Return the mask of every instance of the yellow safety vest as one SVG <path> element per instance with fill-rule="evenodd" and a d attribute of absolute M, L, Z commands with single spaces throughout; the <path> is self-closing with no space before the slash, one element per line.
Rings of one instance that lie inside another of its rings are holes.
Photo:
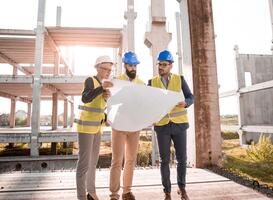
<path fill-rule="evenodd" d="M 79 119 L 74 120 L 77 124 L 77 132 L 82 133 L 87 133 L 92 134 L 101 133 L 102 126 L 102 122 L 105 118 L 104 112 L 106 107 L 106 103 L 102 96 L 102 94 L 100 94 L 90 102 L 88 103 L 84 103 L 84 105 L 80 105 L 79 108 L 81 111 Z M 93 77 L 91 77 L 93 80 L 94 85 L 94 89 L 102 85 Z"/>
<path fill-rule="evenodd" d="M 124 80 L 129 81 L 129 77 L 125 74 L 123 74 L 119 76 L 118 75 L 117 79 L 122 80 Z M 140 79 L 137 77 L 131 81 L 134 83 L 140 84 L 144 84 L 144 82 Z"/>
<path fill-rule="evenodd" d="M 187 111 L 185 108 L 183 108 L 175 106 L 171 111 L 158 122 L 154 125 L 158 126 L 162 126 L 168 124 L 170 121 L 176 123 L 186 123 L 188 122 Z M 181 87 L 181 79 L 180 75 L 172 74 L 171 74 L 167 90 L 169 90 L 177 92 L 181 92 L 182 88 Z M 151 81 L 151 86 L 163 89 L 166 89 L 163 84 L 161 80 L 160 76 L 155 76 Z"/>

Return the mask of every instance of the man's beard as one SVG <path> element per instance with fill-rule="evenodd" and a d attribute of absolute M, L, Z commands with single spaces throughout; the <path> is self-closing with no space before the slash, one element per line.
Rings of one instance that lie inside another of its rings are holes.
<path fill-rule="evenodd" d="M 129 78 L 131 79 L 135 79 L 136 75 L 136 71 L 135 70 L 131 71 L 131 72 L 126 69 L 126 73 Z"/>
<path fill-rule="evenodd" d="M 164 71 L 165 70 L 158 70 L 159 75 L 162 76 L 166 74 Z"/>

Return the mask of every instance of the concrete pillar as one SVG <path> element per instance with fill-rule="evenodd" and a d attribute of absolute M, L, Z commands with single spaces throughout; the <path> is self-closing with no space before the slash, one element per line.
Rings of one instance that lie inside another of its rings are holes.
<path fill-rule="evenodd" d="M 235 45 L 234 47 L 234 51 L 236 62 L 236 70 L 235 68 L 236 76 L 236 87 L 237 91 L 246 86 L 244 76 L 244 69 L 240 64 L 239 49 L 238 45 Z M 238 126 L 241 127 L 245 124 L 244 113 L 244 106 L 243 96 L 238 93 L 236 95 L 237 99 L 238 115 Z M 246 133 L 240 129 L 238 131 L 240 141 L 240 145 L 246 144 Z"/>
<path fill-rule="evenodd" d="M 60 56 L 58 52 L 56 50 L 54 53 L 54 70 L 53 74 L 54 76 L 58 76 L 60 72 L 59 63 L 60 65 Z"/>
<path fill-rule="evenodd" d="M 159 154 L 158 145 L 156 133 L 153 128 L 152 130 L 152 152 L 151 156 L 152 162 L 152 166 L 160 165 L 159 164 Z"/>
<path fill-rule="evenodd" d="M 52 121 L 51 119 L 52 126 L 52 130 L 56 130 L 57 129 L 58 113 L 58 95 L 57 93 L 53 93 L 52 96 Z"/>
<path fill-rule="evenodd" d="M 63 128 L 67 128 L 68 124 L 67 117 L 68 111 L 67 113 L 68 109 L 68 100 L 66 99 L 64 99 L 64 104 L 63 119 Z M 63 143 L 63 148 L 67 148 L 68 144 L 67 142 L 63 142 L 62 145 Z"/>
<path fill-rule="evenodd" d="M 26 126 L 29 127 L 30 127 L 31 119 L 31 103 L 27 103 L 27 122 Z"/>
<path fill-rule="evenodd" d="M 15 126 L 15 118 L 16 104 L 16 100 L 15 98 L 11 98 L 10 114 L 9 119 L 9 126 L 10 128 L 14 128 Z"/>
<path fill-rule="evenodd" d="M 54 76 L 58 76 L 60 72 L 59 66 L 60 62 L 60 57 L 59 52 L 55 51 L 54 54 L 54 70 L 53 74 Z M 61 25 L 61 14 L 62 10 L 60 6 L 57 6 L 56 13 L 56 27 L 60 27 Z"/>
<path fill-rule="evenodd" d="M 171 40 L 171 33 L 167 33 L 165 27 L 166 25 L 165 8 L 164 0 L 151 0 L 151 31 L 145 33 L 145 40 L 144 42 L 147 47 L 151 49 L 152 56 L 153 60 L 153 75 L 157 75 L 158 74 L 157 65 L 156 67 L 157 61 L 157 56 L 159 52 L 165 49 L 167 49 L 168 45 Z"/>
<path fill-rule="evenodd" d="M 178 72 L 181 76 L 183 74 L 182 63 L 182 49 L 181 34 L 180 18 L 180 13 L 176 12 L 175 14 L 176 22 L 177 38 L 177 47 L 178 63 Z"/>
<path fill-rule="evenodd" d="M 31 156 L 38 156 L 39 154 L 38 136 L 40 132 L 40 109 L 41 87 L 41 70 L 43 58 L 44 38 L 44 34 L 45 30 L 44 26 L 45 10 L 46 0 L 39 0 L 38 11 L 37 25 L 36 32 L 35 53 L 35 64 L 34 79 L 32 89 L 33 87 L 33 102 L 32 100 L 33 106 L 32 112 L 31 129 L 31 153 L 30 151 Z"/>
<path fill-rule="evenodd" d="M 68 111 L 67 113 L 68 107 L 68 101 L 66 98 L 64 101 L 64 105 L 63 120 L 63 127 L 66 128 L 67 128 L 68 124 L 66 123 L 68 123 L 67 118 Z"/>
<path fill-rule="evenodd" d="M 134 29 L 134 21 L 136 18 L 138 13 L 134 12 L 134 0 L 127 0 L 127 12 L 124 13 L 124 17 L 127 21 L 127 37 L 128 51 L 134 51 L 135 49 Z"/>
<path fill-rule="evenodd" d="M 221 140 L 220 121 L 219 104 L 218 85 L 217 76 L 216 59 L 213 23 L 212 8 L 211 0 L 188 0 L 188 7 L 190 27 L 192 56 L 193 77 L 195 101 L 194 108 L 195 106 L 195 115 L 196 147 L 196 167 L 204 167 L 212 165 L 217 165 L 221 157 Z"/>
<path fill-rule="evenodd" d="M 65 64 L 65 75 L 67 76 L 69 73 L 69 69 L 68 65 Z"/>
<path fill-rule="evenodd" d="M 272 33 L 272 38 L 273 36 L 273 0 L 268 0 L 269 2 L 269 6 L 271 19 L 271 23 Z M 272 52 L 273 50 L 273 37 L 271 41 L 272 42 L 271 49 Z"/>
<path fill-rule="evenodd" d="M 145 40 L 144 42 L 147 47 L 150 48 L 152 54 L 153 64 L 153 75 L 157 75 L 158 74 L 157 65 L 156 67 L 157 61 L 157 56 L 159 52 L 165 49 L 167 49 L 168 45 L 171 40 L 171 33 L 167 33 L 165 27 L 166 25 L 165 8 L 164 0 L 151 0 L 151 31 L 145 33 Z M 159 158 L 159 154 L 156 135 L 154 130 L 152 133 L 152 164 L 155 165 Z"/>
<path fill-rule="evenodd" d="M 70 106 L 70 127 L 72 127 L 74 122 L 74 103 L 73 102 L 75 101 L 72 101 L 70 104 L 71 108 Z M 72 100 L 75 100 L 74 99 L 74 98 L 72 95 Z"/>
<path fill-rule="evenodd" d="M 121 74 L 122 72 L 122 49 L 121 47 L 119 48 L 115 48 L 113 53 L 114 61 L 115 64 L 114 65 L 113 76 L 115 77 Z"/>
<path fill-rule="evenodd" d="M 181 28 L 182 44 L 182 53 L 181 57 L 182 61 L 183 75 L 185 78 L 192 92 L 194 92 L 193 87 L 193 79 L 191 49 L 190 31 L 189 24 L 188 5 L 187 0 L 177 0 L 179 4 L 180 10 L 180 14 L 179 18 L 181 23 Z M 190 126 L 187 131 L 187 165 L 193 167 L 197 166 L 196 165 L 196 156 L 195 129 L 194 108 L 194 106 L 190 106 L 187 110 L 188 114 L 188 117 Z M 178 21 L 178 15 L 177 17 L 176 15 L 177 19 Z M 179 44 L 181 41 L 178 41 Z M 178 24 L 177 22 L 177 26 L 179 26 Z M 180 34 L 176 34 L 179 35 L 180 37 Z"/>
<path fill-rule="evenodd" d="M 73 48 L 72 50 L 71 61 L 71 65 L 70 63 L 71 69 L 72 74 L 76 73 L 75 72 L 75 48 Z"/>
<path fill-rule="evenodd" d="M 18 68 L 15 66 L 13 66 L 13 76 L 19 75 L 18 74 Z"/>
<path fill-rule="evenodd" d="M 158 74 L 157 65 L 156 67 L 157 61 L 157 56 L 159 52 L 165 49 L 167 49 L 168 45 L 171 40 L 171 33 L 167 33 L 166 30 L 165 25 L 166 27 L 165 7 L 164 0 L 151 0 L 151 31 L 145 33 L 145 38 L 144 42 L 147 47 L 151 49 L 152 56 L 153 62 L 153 74 L 154 76 Z M 158 150 L 157 139 L 154 131 L 153 130 L 152 135 L 152 164 L 155 165 L 159 158 L 159 154 Z"/>
<path fill-rule="evenodd" d="M 59 27 L 61 26 L 61 20 L 62 8 L 59 6 L 57 6 L 56 15 L 56 26 Z"/>
<path fill-rule="evenodd" d="M 53 93 L 52 96 L 52 121 L 51 119 L 52 130 L 56 130 L 57 129 L 58 121 L 58 95 L 57 93 Z M 52 142 L 51 145 L 51 153 L 54 155 L 58 154 L 57 153 L 57 144 L 56 142 Z"/>
<path fill-rule="evenodd" d="M 128 26 L 124 25 L 122 31 L 122 48 L 124 51 L 125 52 L 129 51 L 128 50 L 128 38 L 127 40 L 128 36 L 127 31 L 127 27 Z"/>

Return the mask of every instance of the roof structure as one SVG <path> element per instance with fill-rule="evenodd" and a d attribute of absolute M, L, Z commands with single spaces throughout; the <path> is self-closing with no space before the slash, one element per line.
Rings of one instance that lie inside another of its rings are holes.
<path fill-rule="evenodd" d="M 45 37 L 43 63 L 48 64 L 54 63 L 54 53 L 59 47 L 64 46 L 85 46 L 102 47 L 119 48 L 121 44 L 122 36 L 121 29 L 115 28 L 85 28 L 63 27 L 46 27 L 46 32 Z M 35 31 L 31 30 L 5 29 L 0 29 L 0 63 L 8 63 L 12 61 L 16 63 L 26 63 L 31 64 L 35 63 Z M 60 61 L 65 64 L 64 58 Z"/>
<path fill-rule="evenodd" d="M 41 91 L 42 99 L 51 98 L 53 93 L 57 93 L 61 94 L 60 97 L 80 95 L 82 90 L 82 84 L 86 77 L 82 76 L 73 76 L 66 60 L 60 53 L 60 47 L 75 46 L 84 46 L 101 47 L 120 48 L 122 43 L 122 29 L 116 28 L 102 28 L 58 27 L 46 27 L 43 54 L 43 64 L 50 64 L 54 65 L 56 55 L 56 51 L 60 56 L 60 64 L 59 72 L 63 76 L 52 76 L 54 69 L 53 67 L 42 67 L 42 74 L 48 74 L 45 76 L 40 77 L 43 84 Z M 5 97 L 19 97 L 28 98 L 31 102 L 32 94 L 32 88 L 33 78 L 35 58 L 35 45 L 36 35 L 34 30 L 2 29 L 0 29 L 0 63 L 10 64 L 27 75 L 5 76 L 0 76 L 0 96 Z M 68 75 L 70 76 L 64 76 L 62 74 Z"/>

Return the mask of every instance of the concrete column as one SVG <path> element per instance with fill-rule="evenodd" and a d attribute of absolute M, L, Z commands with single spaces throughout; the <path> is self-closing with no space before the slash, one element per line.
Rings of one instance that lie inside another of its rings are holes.
<path fill-rule="evenodd" d="M 237 91 L 246 86 L 245 81 L 244 74 L 244 70 L 241 66 L 240 64 L 239 49 L 238 45 L 235 45 L 234 47 L 234 51 L 236 62 L 236 70 L 235 68 L 236 75 L 236 83 L 237 81 L 236 87 Z M 244 105 L 243 96 L 238 93 L 236 95 L 237 99 L 238 115 L 238 126 L 241 127 L 245 124 L 244 113 Z M 245 132 L 240 129 L 238 131 L 240 141 L 240 145 L 246 144 L 246 139 Z"/>
<path fill-rule="evenodd" d="M 40 109 L 41 87 L 41 70 L 43 58 L 44 38 L 44 33 L 45 31 L 44 26 L 45 10 L 46 0 L 39 0 L 38 11 L 38 15 L 36 32 L 35 53 L 35 64 L 34 79 L 32 89 L 33 87 L 33 102 L 32 100 L 33 106 L 32 112 L 31 129 L 31 153 L 30 151 L 31 156 L 38 156 L 39 154 L 38 136 L 40 132 Z"/>
<path fill-rule="evenodd" d="M 52 130 L 56 130 L 57 129 L 58 121 L 58 95 L 57 93 L 53 93 L 52 96 L 52 121 L 51 119 Z M 51 145 L 51 154 L 56 155 L 57 153 L 57 144 L 56 142 L 52 142 Z"/>
<path fill-rule="evenodd" d="M 72 96 L 73 103 L 72 101 L 70 104 L 71 108 L 70 106 L 70 127 L 72 127 L 74 122 L 74 102 L 73 104 L 74 101 L 74 97 Z"/>
<path fill-rule="evenodd" d="M 181 34 L 180 18 L 180 13 L 176 12 L 175 15 L 176 19 L 176 23 L 177 37 L 177 47 L 178 63 L 178 72 L 181 76 L 183 74 L 182 63 L 182 49 Z"/>
<path fill-rule="evenodd" d="M 127 37 L 128 39 L 127 27 L 128 26 L 124 25 L 122 31 L 122 48 L 124 51 L 125 52 L 129 51 L 128 50 L 128 41 Z"/>
<path fill-rule="evenodd" d="M 152 54 L 153 64 L 153 75 L 157 75 L 158 74 L 157 65 L 156 67 L 157 61 L 157 56 L 159 52 L 165 49 L 167 49 L 168 45 L 171 40 L 171 33 L 167 33 L 165 27 L 166 25 L 165 8 L 164 0 L 151 0 L 151 15 L 150 17 L 152 21 L 151 22 L 151 31 L 145 33 L 145 40 L 144 42 L 147 47 L 150 48 Z M 152 164 L 155 165 L 159 158 L 158 148 L 157 143 L 157 139 L 155 133 L 153 130 L 152 135 Z"/>
<path fill-rule="evenodd" d="M 65 64 L 65 75 L 67 76 L 69 73 L 69 69 L 68 65 Z"/>
<path fill-rule="evenodd" d="M 54 53 L 54 70 L 53 74 L 54 76 L 58 76 L 60 72 L 59 63 L 60 65 L 60 56 L 58 52 L 56 50 Z"/>
<path fill-rule="evenodd" d="M 164 0 L 151 0 L 151 31 L 145 33 L 145 40 L 144 42 L 147 47 L 151 49 L 152 56 L 153 60 L 153 75 L 157 75 L 158 74 L 157 65 L 156 67 L 157 61 L 157 56 L 159 52 L 167 48 L 172 36 L 171 33 L 167 33 L 165 27 L 166 25 L 165 8 Z"/>
<path fill-rule="evenodd" d="M 67 119 L 67 115 L 68 111 L 67 113 L 68 107 L 68 101 L 66 98 L 64 101 L 64 105 L 63 120 L 63 127 L 66 128 L 67 128 L 68 124 L 66 123 L 68 123 Z"/>
<path fill-rule="evenodd" d="M 183 75 L 185 78 L 192 92 L 194 92 L 193 87 L 193 75 L 191 51 L 191 46 L 189 22 L 188 7 L 187 0 L 177 0 L 179 4 L 180 10 L 180 14 L 179 18 L 181 22 L 181 28 L 182 44 L 182 53 L 181 57 L 182 61 Z M 195 129 L 194 108 L 194 106 L 190 106 L 187 110 L 188 114 L 188 117 L 190 126 L 187 131 L 187 165 L 193 167 L 197 166 L 196 165 L 196 156 Z M 178 41 L 179 44 L 181 41 Z M 178 24 L 177 22 L 177 26 L 179 26 Z M 178 20 L 178 15 L 177 18 Z M 179 35 L 181 34 L 176 34 Z"/>
<path fill-rule="evenodd" d="M 52 118 L 51 122 L 52 126 L 52 130 L 56 130 L 57 129 L 58 113 L 58 95 L 57 93 L 53 93 L 52 96 Z"/>
<path fill-rule="evenodd" d="M 221 157 L 221 140 L 220 121 L 219 104 L 218 85 L 217 76 L 216 59 L 213 23 L 212 8 L 211 0 L 188 0 L 188 7 L 190 27 L 191 41 L 192 57 L 193 77 L 195 101 L 195 109 L 196 153 L 196 167 L 204 167 L 212 165 L 217 165 Z"/>
<path fill-rule="evenodd" d="M 75 48 L 73 48 L 72 50 L 71 61 L 71 65 L 70 63 L 72 74 L 76 73 L 75 72 Z"/>
<path fill-rule="evenodd" d="M 16 100 L 15 98 L 11 98 L 10 114 L 9 119 L 9 126 L 10 128 L 14 128 L 15 126 L 15 118 L 16 104 Z"/>
<path fill-rule="evenodd" d="M 134 13 L 134 0 L 127 0 L 127 12 L 124 13 L 124 17 L 127 21 L 127 31 L 128 51 L 134 51 L 135 49 L 134 29 L 134 20 L 135 20 L 137 15 L 135 11 Z"/>
<path fill-rule="evenodd" d="M 271 19 L 271 23 L 272 33 L 272 38 L 273 36 L 273 0 L 268 0 L 269 2 L 269 6 Z M 273 50 L 273 37 L 271 41 L 272 42 L 271 49 L 272 52 Z"/>
<path fill-rule="evenodd" d="M 28 103 L 27 106 L 27 127 L 30 127 L 31 119 L 31 103 Z"/>
<path fill-rule="evenodd" d="M 60 57 L 59 52 L 55 51 L 54 54 L 54 71 L 53 75 L 56 76 L 58 76 L 60 72 L 59 66 L 60 62 Z M 57 6 L 56 13 L 56 27 L 60 27 L 61 25 L 61 14 L 62 10 L 60 6 Z"/>
<path fill-rule="evenodd" d="M 68 109 L 68 101 L 66 98 L 64 101 L 64 105 L 63 120 L 63 128 L 67 128 L 68 124 L 67 117 L 68 111 L 67 113 Z M 63 143 L 63 148 L 67 148 L 68 144 L 67 142 L 63 142 L 62 145 Z"/>
<path fill-rule="evenodd" d="M 59 27 L 61 26 L 61 20 L 62 8 L 59 6 L 57 6 L 56 15 L 56 26 Z"/>
<path fill-rule="evenodd" d="M 15 66 L 13 66 L 13 76 L 19 75 L 18 74 L 18 68 Z"/>

